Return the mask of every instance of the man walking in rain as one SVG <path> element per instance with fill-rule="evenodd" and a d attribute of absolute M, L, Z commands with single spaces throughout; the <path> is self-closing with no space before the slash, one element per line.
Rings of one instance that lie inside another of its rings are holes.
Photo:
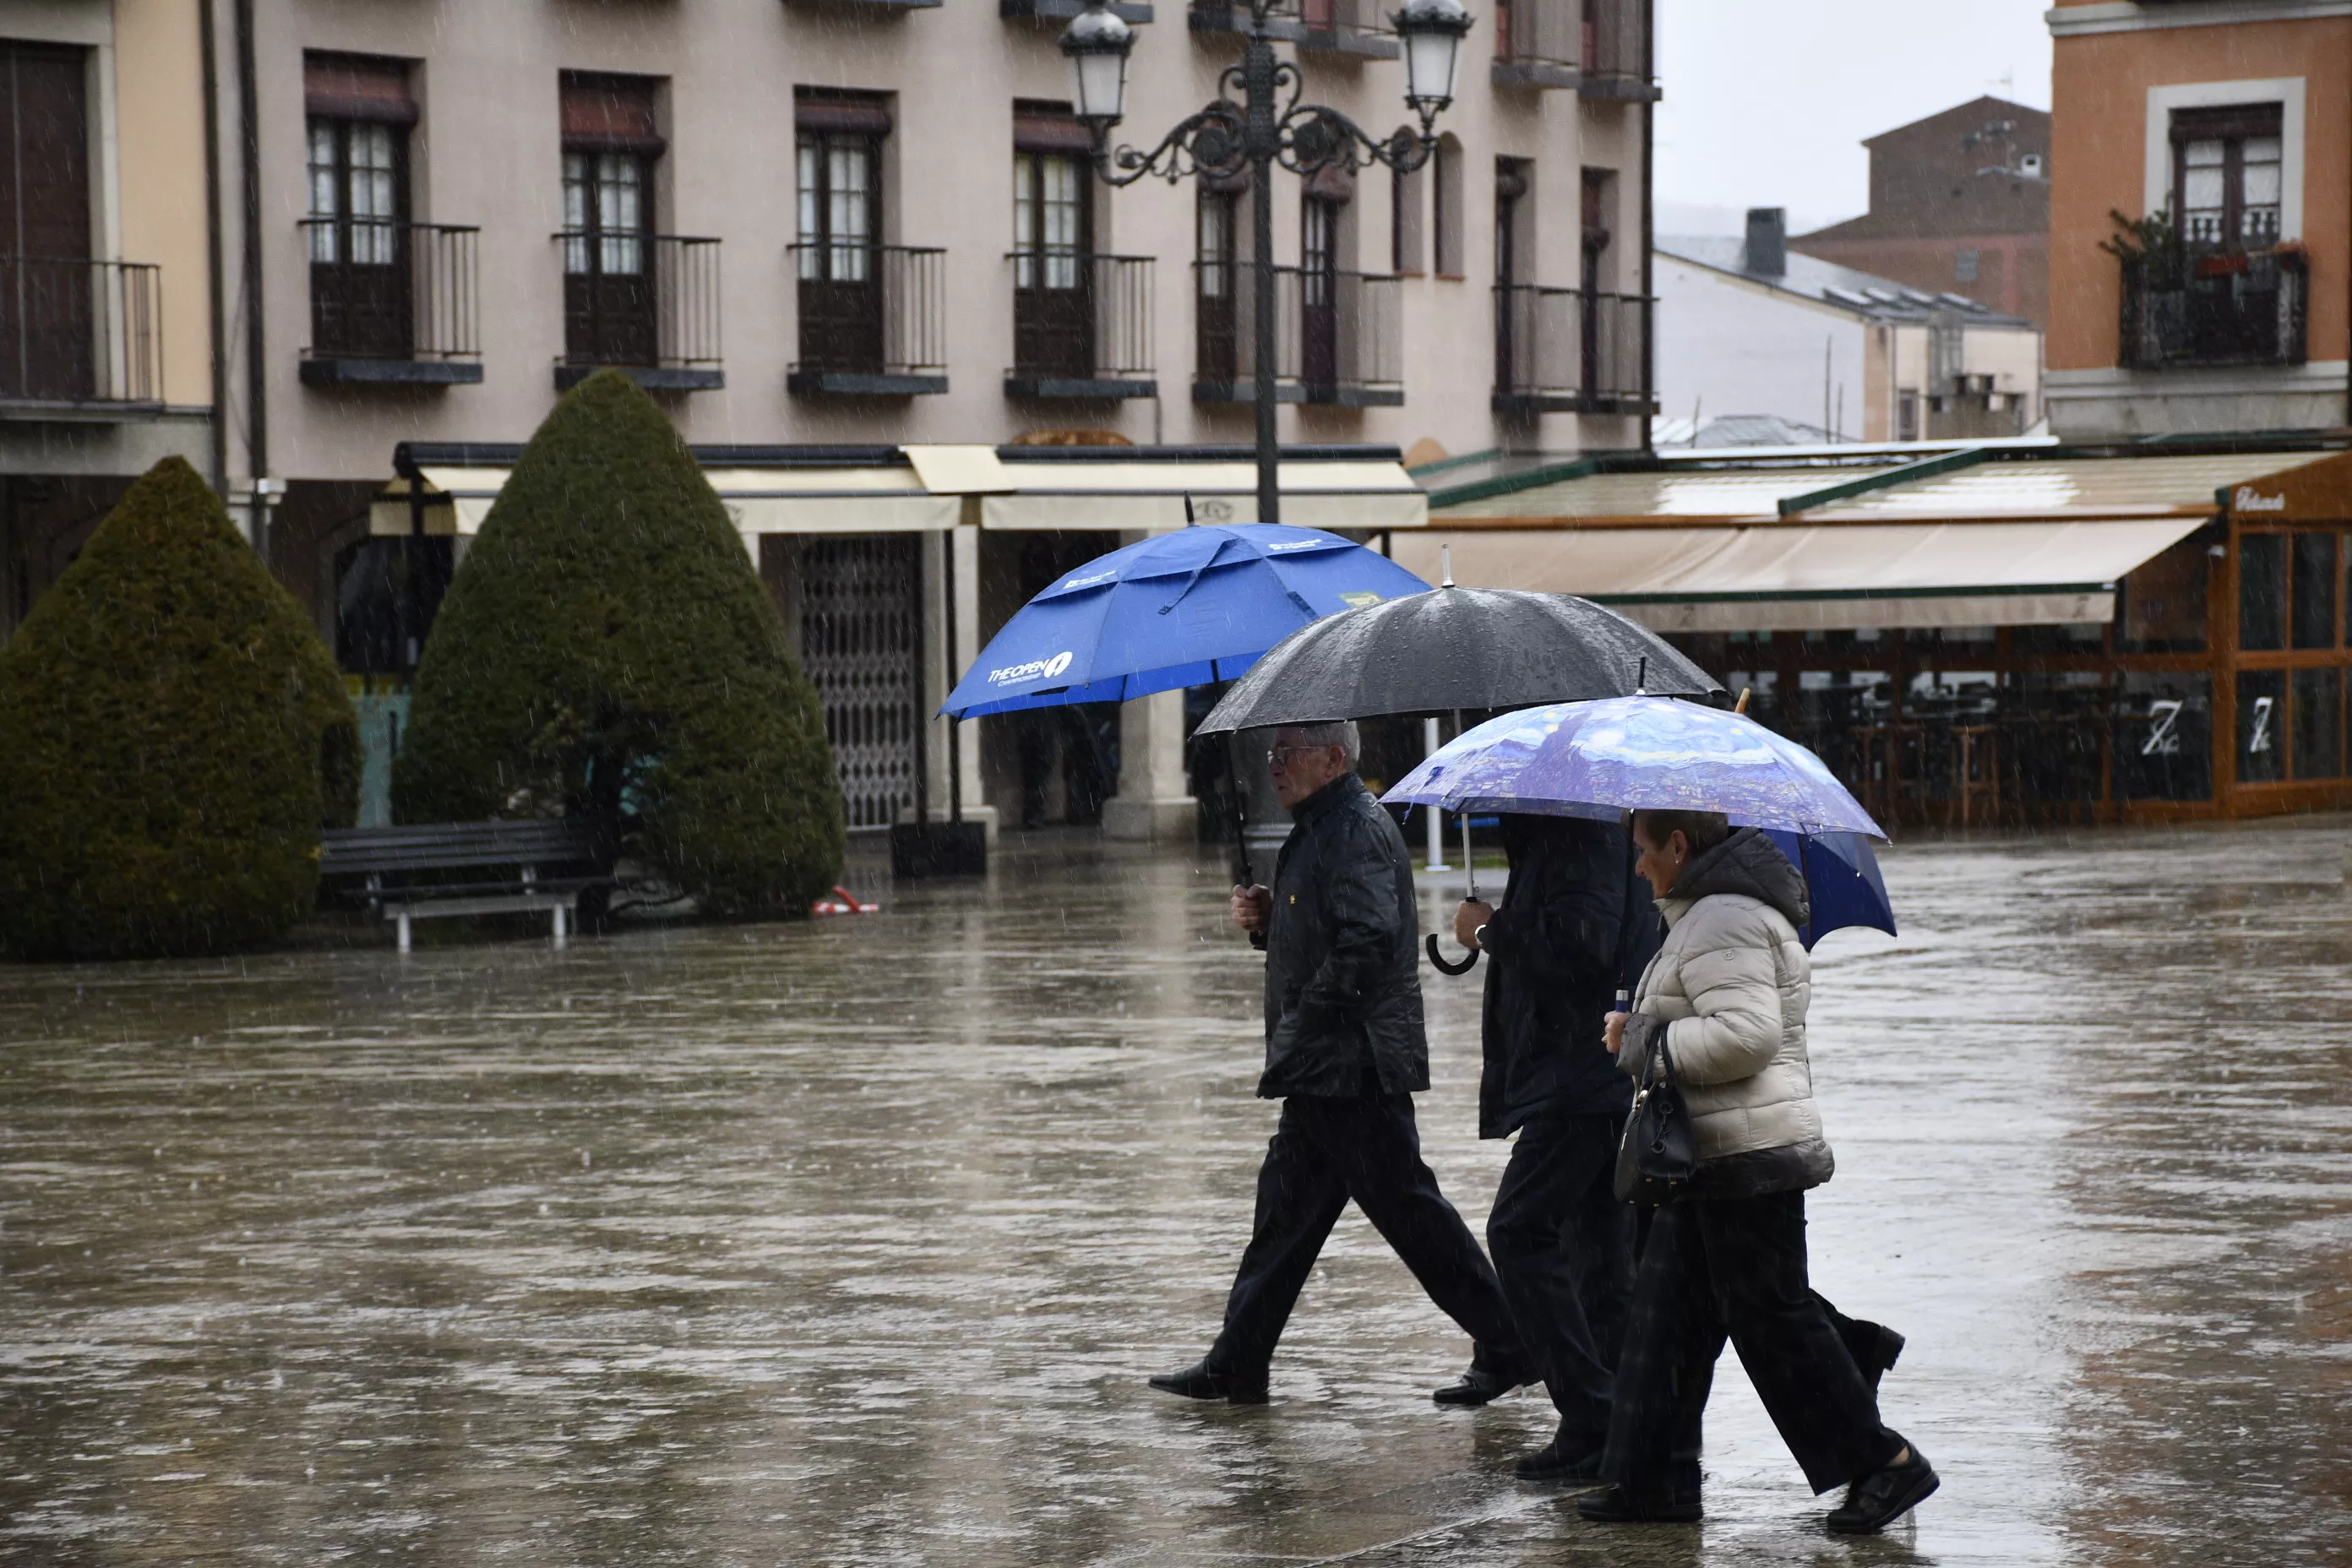
<path fill-rule="evenodd" d="M 1518 1135 L 1487 1222 L 1487 1245 L 1533 1364 L 1560 1415 L 1553 1440 L 1516 1467 L 1527 1480 L 1596 1478 L 1609 1427 L 1614 1369 L 1633 1285 L 1636 1215 L 1612 1191 L 1616 1145 L 1631 1100 L 1631 1085 L 1604 1045 L 1604 1026 L 1621 975 L 1638 973 L 1659 944 L 1658 919 L 1647 895 L 1631 901 L 1632 858 L 1626 834 L 1611 823 L 1517 814 L 1501 818 L 1510 875 L 1500 907 L 1466 900 L 1456 911 L 1456 941 L 1486 954 L 1479 1136 L 1492 1140 Z M 1476 1369 L 1438 1399 L 1481 1405 L 1508 1390 Z"/>
<path fill-rule="evenodd" d="M 1234 888 L 1232 917 L 1265 952 L 1266 1065 L 1256 1093 L 1285 1103 L 1258 1178 L 1254 1229 L 1227 1302 L 1223 1329 L 1201 1363 L 1150 1379 L 1152 1387 L 1188 1397 L 1254 1404 L 1266 1401 L 1271 1358 L 1322 1244 L 1352 1198 L 1433 1300 L 1475 1340 L 1473 1373 L 1508 1388 L 1529 1378 L 1496 1272 L 1421 1157 L 1411 1095 L 1430 1085 L 1417 968 L 1418 926 L 1410 856 L 1399 829 L 1356 774 L 1360 739 L 1352 722 L 1285 728 L 1276 732 L 1269 772 L 1295 825 L 1280 853 L 1274 888 Z"/>

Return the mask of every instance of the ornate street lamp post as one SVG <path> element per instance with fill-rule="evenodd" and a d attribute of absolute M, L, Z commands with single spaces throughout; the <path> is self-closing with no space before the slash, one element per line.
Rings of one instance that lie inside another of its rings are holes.
<path fill-rule="evenodd" d="M 1391 20 L 1402 44 L 1406 102 L 1421 121 L 1418 137 L 1404 129 L 1385 141 L 1373 138 L 1338 110 L 1298 102 L 1302 86 L 1297 68 L 1276 57 L 1267 21 L 1278 0 L 1249 0 L 1252 24 L 1243 60 L 1222 73 L 1218 99 L 1178 124 L 1149 153 L 1124 143 L 1112 151 L 1109 133 L 1123 117 L 1126 69 L 1134 37 L 1127 23 L 1108 10 L 1108 0 L 1092 0 L 1063 34 L 1059 46 L 1072 64 L 1076 115 L 1092 132 L 1097 172 L 1114 187 L 1158 174 L 1172 183 L 1188 174 L 1225 180 L 1248 173 L 1252 205 L 1253 362 L 1259 521 L 1279 521 L 1275 367 L 1276 357 L 1271 176 L 1275 163 L 1306 176 L 1335 165 L 1351 172 L 1372 161 L 1406 174 L 1425 165 L 1435 151 L 1434 118 L 1453 98 L 1462 39 L 1473 24 L 1460 0 L 1407 0 Z"/>

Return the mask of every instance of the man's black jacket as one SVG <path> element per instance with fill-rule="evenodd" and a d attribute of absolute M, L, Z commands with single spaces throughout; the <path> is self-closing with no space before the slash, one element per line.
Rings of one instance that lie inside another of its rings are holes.
<path fill-rule="evenodd" d="M 1626 929 L 1631 879 L 1627 836 L 1612 824 L 1572 818 L 1513 814 L 1501 818 L 1510 873 L 1503 900 L 1487 924 L 1480 943 L 1489 959 L 1484 999 L 1480 1137 L 1505 1138 L 1535 1116 L 1622 1115 L 1630 1106 L 1632 1086 L 1603 1045 L 1603 1024 L 1622 975 L 1637 975 L 1660 942 L 1660 923 L 1645 884 L 1632 900 L 1633 926 Z M 1621 942 L 1632 946 L 1621 969 Z"/>
<path fill-rule="evenodd" d="M 1410 855 L 1396 823 L 1352 773 L 1335 781 L 1293 808 L 1294 824 L 1277 861 L 1266 947 L 1265 996 L 1266 1066 L 1256 1092 L 1266 1099 L 1295 1095 L 1346 1096 L 1423 1090 L 1430 1084 L 1417 963 L 1419 932 Z"/>

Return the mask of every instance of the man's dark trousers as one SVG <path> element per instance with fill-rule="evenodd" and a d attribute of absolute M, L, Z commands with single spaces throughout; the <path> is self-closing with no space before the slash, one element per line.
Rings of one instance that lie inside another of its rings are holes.
<path fill-rule="evenodd" d="M 1620 1118 L 1588 1114 L 1533 1117 L 1522 1125 L 1488 1218 L 1487 1243 L 1530 1362 L 1559 1412 L 1569 1458 L 1600 1449 L 1608 1433 L 1616 1361 L 1633 1290 L 1636 1210 L 1614 1195 L 1613 1177 Z"/>
<path fill-rule="evenodd" d="M 1351 1198 L 1411 1270 L 1434 1303 L 1474 1338 L 1480 1365 L 1517 1360 L 1517 1337 L 1494 1269 L 1421 1157 L 1412 1097 L 1394 1093 L 1346 1097 L 1292 1095 L 1285 1100 L 1279 1123 L 1259 1173 L 1254 1228 L 1228 1300 L 1224 1325 L 1205 1361 L 1213 1373 L 1248 1377 L 1264 1375 L 1319 1249 Z"/>
<path fill-rule="evenodd" d="M 1883 1426 L 1868 1382 L 1842 1337 L 1842 1324 L 1808 1283 L 1802 1192 L 1787 1192 L 1746 1198 L 1684 1201 L 1657 1211 L 1638 1268 L 1632 1329 L 1622 1352 L 1603 1473 L 1611 1481 L 1642 1493 L 1698 1491 L 1703 1415 L 1715 1368 L 1727 1336 L 1772 1420 L 1817 1493 L 1847 1484 L 1892 1463 L 1903 1441 Z"/>

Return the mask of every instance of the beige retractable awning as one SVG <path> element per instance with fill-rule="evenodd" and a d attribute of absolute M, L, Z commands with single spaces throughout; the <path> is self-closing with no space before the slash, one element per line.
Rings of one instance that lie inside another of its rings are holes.
<path fill-rule="evenodd" d="M 1087 449 L 1082 460 L 1056 449 L 1042 449 L 1037 457 L 1006 456 L 992 447 L 906 447 L 908 459 L 932 490 L 978 496 L 982 526 L 993 530 L 1162 531 L 1183 526 L 1188 496 L 1195 521 L 1249 521 L 1256 520 L 1256 470 L 1249 461 L 1202 460 L 1114 447 Z M 1277 470 L 1285 523 L 1319 529 L 1382 531 L 1423 528 L 1429 521 L 1426 495 L 1395 460 L 1318 459 L 1283 461 Z"/>
<path fill-rule="evenodd" d="M 704 472 L 743 534 L 869 533 L 932 531 L 954 527 L 961 513 L 961 497 L 931 493 L 909 467 L 873 465 L 835 468 L 713 468 Z M 477 531 L 512 470 L 502 467 L 423 467 L 427 533 L 470 535 Z M 371 531 L 377 534 L 405 534 L 411 531 L 406 480 L 394 480 L 372 508 Z"/>
<path fill-rule="evenodd" d="M 2114 618 L 2116 581 L 2202 525 L 2201 516 L 2161 520 L 2072 522 L 2052 521 L 1453 531 L 1439 527 L 1394 540 L 1397 563 L 1433 582 L 1440 576 L 1442 546 L 1458 584 L 1578 595 L 1607 604 L 1655 630 L 1690 633 L 2105 623 Z"/>

